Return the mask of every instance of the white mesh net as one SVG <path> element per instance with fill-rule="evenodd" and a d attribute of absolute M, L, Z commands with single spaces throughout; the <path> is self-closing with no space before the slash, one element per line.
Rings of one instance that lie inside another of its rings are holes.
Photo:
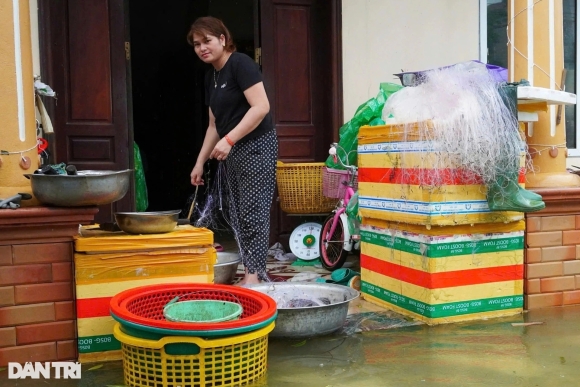
<path fill-rule="evenodd" d="M 496 80 L 491 76 L 484 65 L 476 62 L 467 62 L 444 68 L 426 72 L 424 82 L 414 87 L 406 87 L 395 93 L 388 99 L 383 110 L 383 119 L 389 124 L 394 123 L 399 124 L 404 141 L 418 141 L 417 145 L 426 150 L 420 158 L 407 159 L 403 156 L 396 156 L 395 164 L 410 171 L 414 168 L 429 168 L 429 172 L 415 176 L 403 176 L 403 181 L 407 181 L 411 178 L 424 188 L 439 187 L 451 179 L 460 179 L 465 184 L 488 184 L 502 178 L 513 178 L 519 170 L 521 152 L 526 150 L 526 145 L 519 132 L 517 118 L 509 99 L 501 96 L 503 92 Z"/>

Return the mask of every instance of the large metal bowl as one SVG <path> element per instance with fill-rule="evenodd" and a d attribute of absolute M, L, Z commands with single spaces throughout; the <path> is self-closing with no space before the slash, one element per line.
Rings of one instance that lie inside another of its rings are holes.
<path fill-rule="evenodd" d="M 124 197 L 128 190 L 130 185 L 132 169 L 118 171 L 110 171 L 88 170 L 78 171 L 76 175 L 59 175 L 25 174 L 26 177 L 31 180 L 31 184 L 32 192 L 39 202 L 45 205 L 64 207 L 95 206 L 112 203 L 119 200 Z"/>
<path fill-rule="evenodd" d="M 276 283 L 252 285 L 247 285 L 246 287 L 266 294 L 273 298 L 278 304 L 278 315 L 275 328 L 270 334 L 271 337 L 300 338 L 305 338 L 329 334 L 340 330 L 346 321 L 349 303 L 361 295 L 358 291 L 349 287 L 333 284 L 310 282 L 286 282 L 284 283 Z M 286 305 L 294 299 L 313 306 L 297 307 L 299 306 L 286 307 Z"/>
<path fill-rule="evenodd" d="M 214 267 L 214 283 L 219 284 L 225 284 L 229 285 L 234 282 L 238 267 L 241 261 L 239 253 L 235 252 L 217 252 L 217 261 Z"/>
<path fill-rule="evenodd" d="M 167 233 L 173 231 L 177 225 L 180 210 L 174 210 L 170 211 L 150 212 L 117 212 L 114 214 L 117 225 L 123 231 L 130 234 L 154 234 Z"/>

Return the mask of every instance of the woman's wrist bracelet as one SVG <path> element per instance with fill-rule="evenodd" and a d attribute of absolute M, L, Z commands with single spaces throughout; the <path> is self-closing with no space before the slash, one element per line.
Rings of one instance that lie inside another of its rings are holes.
<path fill-rule="evenodd" d="M 224 138 L 225 138 L 229 145 L 233 147 L 235 144 L 229 137 L 227 134 Z"/>

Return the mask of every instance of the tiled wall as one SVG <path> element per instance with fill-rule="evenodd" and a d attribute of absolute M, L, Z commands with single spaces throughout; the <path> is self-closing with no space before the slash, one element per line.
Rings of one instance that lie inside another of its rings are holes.
<path fill-rule="evenodd" d="M 60 360 L 77 360 L 75 334 L 76 328 L 73 297 L 72 266 L 72 243 L 59 243 L 17 244 L 0 246 L 0 365 L 5 365 L 9 362 Z"/>
<path fill-rule="evenodd" d="M 526 216 L 525 284 L 525 309 L 535 309 L 552 306 L 560 306 L 576 304 L 580 304 L 580 213 L 562 211 L 558 213 L 548 211 L 551 204 L 547 202 L 548 212 L 531 213 Z"/>
<path fill-rule="evenodd" d="M 86 224 L 92 221 L 97 208 L 64 209 L 37 207 L 14 210 L 0 210 L 0 366 L 6 366 L 8 362 L 63 361 L 77 359 L 76 331 L 76 316 L 74 308 L 73 253 L 73 238 L 78 232 L 79 224 Z"/>

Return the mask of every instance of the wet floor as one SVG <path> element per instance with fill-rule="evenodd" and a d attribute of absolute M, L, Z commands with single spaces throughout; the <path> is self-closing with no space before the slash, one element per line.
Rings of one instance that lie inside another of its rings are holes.
<path fill-rule="evenodd" d="M 299 386 L 304 387 L 337 387 L 442 386 L 451 387 L 482 386 L 567 387 L 580 385 L 580 306 L 536 310 L 507 318 L 435 326 L 419 325 L 373 330 L 347 334 L 338 334 L 306 340 L 291 340 L 269 339 L 268 373 L 263 380 L 249 386 L 272 387 Z M 81 381 L 65 380 L 8 380 L 6 370 L 0 371 L 0 386 L 27 386 L 91 387 L 124 386 L 121 361 L 109 363 L 83 365 Z M 533 322 L 539 325 L 524 325 Z"/>

